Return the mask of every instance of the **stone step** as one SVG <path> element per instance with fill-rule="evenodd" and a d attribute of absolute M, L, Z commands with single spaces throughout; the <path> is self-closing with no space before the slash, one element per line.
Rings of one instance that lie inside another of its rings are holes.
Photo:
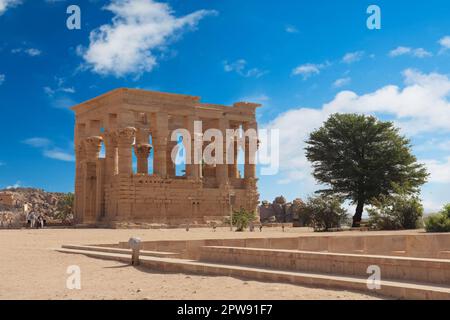
<path fill-rule="evenodd" d="M 234 247 L 220 246 L 205 246 L 200 248 L 200 255 L 199 260 L 209 262 L 224 263 L 238 265 L 245 265 L 283 270 L 315 272 L 365 277 L 367 276 L 367 268 L 374 265 L 379 267 L 381 271 L 381 278 L 408 281 L 412 281 L 450 285 L 450 259 L 415 258 L 407 257 L 338 253 L 318 252 L 291 250 Z"/>
<path fill-rule="evenodd" d="M 240 266 L 181 259 L 144 256 L 140 258 L 141 266 L 147 267 L 153 270 L 165 272 L 176 272 L 236 277 L 238 278 L 253 279 L 259 281 L 280 282 L 313 287 L 330 288 L 357 291 L 372 294 L 378 294 L 383 296 L 401 299 L 434 299 L 450 300 L 450 287 L 430 284 L 404 282 L 400 281 L 390 281 L 382 280 L 380 283 L 381 287 L 377 290 L 369 290 L 367 287 L 367 278 L 351 276 L 344 276 L 306 272 L 283 271 L 263 268 Z M 131 259 L 129 255 L 117 253 L 98 252 L 85 250 L 65 249 L 55 249 L 60 252 L 72 254 L 81 254 L 96 258 L 114 260 L 129 263 Z"/>
<path fill-rule="evenodd" d="M 62 248 L 69 249 L 82 250 L 99 252 L 114 253 L 124 254 L 131 255 L 132 251 L 131 249 L 117 248 L 111 247 L 97 246 L 75 245 L 62 245 Z M 145 250 L 141 250 L 140 253 L 141 256 L 165 257 L 177 257 L 180 253 L 167 252 L 153 251 Z"/>

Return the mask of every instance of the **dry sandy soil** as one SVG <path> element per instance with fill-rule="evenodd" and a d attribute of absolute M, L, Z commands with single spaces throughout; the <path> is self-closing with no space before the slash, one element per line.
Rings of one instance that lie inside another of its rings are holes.
<path fill-rule="evenodd" d="M 279 283 L 268 283 L 225 277 L 217 277 L 181 274 L 165 274 L 134 267 L 118 262 L 101 260 L 78 255 L 59 253 L 53 250 L 63 244 L 81 244 L 114 243 L 127 240 L 131 236 L 138 236 L 145 240 L 219 238 L 231 238 L 298 235 L 299 231 L 288 229 L 286 233 L 275 229 L 252 233 L 233 233 L 223 228 L 213 233 L 211 229 L 191 229 L 188 233 L 183 229 L 157 230 L 60 229 L 23 230 L 0 230 L 0 299 L 284 299 L 379 299 L 379 297 L 355 292 L 319 289 Z M 70 264 L 81 267 L 81 290 L 70 290 L 66 288 L 67 268 Z"/>

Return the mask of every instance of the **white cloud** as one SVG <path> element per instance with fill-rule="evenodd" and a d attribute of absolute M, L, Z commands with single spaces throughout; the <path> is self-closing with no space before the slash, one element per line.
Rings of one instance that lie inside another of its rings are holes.
<path fill-rule="evenodd" d="M 442 38 L 437 42 L 441 45 L 441 48 L 440 53 L 442 53 L 450 49 L 450 36 L 446 36 Z"/>
<path fill-rule="evenodd" d="M 251 102 L 260 103 L 266 102 L 270 100 L 270 97 L 263 93 L 264 94 L 259 94 L 255 95 L 247 96 L 244 97 L 239 99 L 239 101 L 247 102 Z"/>
<path fill-rule="evenodd" d="M 45 156 L 52 159 L 70 162 L 76 161 L 74 155 L 57 149 L 53 149 L 51 150 L 46 150 L 43 152 L 44 156 Z"/>
<path fill-rule="evenodd" d="M 42 53 L 39 49 L 33 48 L 28 48 L 30 49 L 26 49 L 25 51 L 28 55 L 33 56 L 37 56 L 41 54 Z"/>
<path fill-rule="evenodd" d="M 419 58 L 423 58 L 430 57 L 434 54 L 422 48 L 418 48 L 416 49 L 409 47 L 400 46 L 390 51 L 389 54 L 390 57 L 397 57 L 405 55 L 408 55 L 413 56 Z"/>
<path fill-rule="evenodd" d="M 119 77 L 128 74 L 140 74 L 151 71 L 157 64 L 156 50 L 168 45 L 169 41 L 175 39 L 179 33 L 189 27 L 194 28 L 202 18 L 218 12 L 207 10 L 200 10 L 179 18 L 175 17 L 172 10 L 168 4 L 156 2 L 152 0 L 113 0 L 104 8 L 114 14 L 111 24 L 104 24 L 90 33 L 90 42 L 88 48 L 78 47 L 78 52 L 84 59 L 88 67 L 98 74 L 111 74 Z"/>
<path fill-rule="evenodd" d="M 70 93 L 74 93 L 77 91 L 72 87 L 59 87 L 55 88 L 55 89 L 48 86 L 47 86 L 43 88 L 45 93 L 49 96 L 52 97 L 58 92 Z"/>
<path fill-rule="evenodd" d="M 21 183 L 22 182 L 18 181 L 13 185 L 6 186 L 5 190 L 6 189 L 14 189 L 19 188 L 21 187 Z"/>
<path fill-rule="evenodd" d="M 69 87 L 65 88 L 61 88 L 62 93 L 63 92 L 70 93 L 75 93 L 75 89 L 72 87 Z"/>
<path fill-rule="evenodd" d="M 76 92 L 75 88 L 65 84 L 66 80 L 63 78 L 55 77 L 56 83 L 56 87 L 44 86 L 44 91 L 51 100 L 50 103 L 55 108 L 63 109 L 67 109 L 77 104 L 75 100 L 71 98 L 68 94 L 72 94 Z"/>
<path fill-rule="evenodd" d="M 441 150 L 450 151 L 450 140 L 442 142 L 440 142 L 438 143 L 436 147 Z"/>
<path fill-rule="evenodd" d="M 429 182 L 442 183 L 450 183 L 450 158 L 449 156 L 446 160 L 442 161 L 431 159 L 433 160 L 423 160 L 427 168 L 429 173 L 430 173 Z"/>
<path fill-rule="evenodd" d="M 336 80 L 333 84 L 334 87 L 336 88 L 340 88 L 346 86 L 351 83 L 351 78 L 349 77 L 344 77 L 346 78 L 341 78 Z"/>
<path fill-rule="evenodd" d="M 239 60 L 229 63 L 228 61 L 224 61 L 224 71 L 227 72 L 235 72 L 240 75 L 244 77 L 253 77 L 258 78 L 262 76 L 268 72 L 264 71 L 257 68 L 248 69 L 246 68 L 247 64 L 247 61 L 243 59 L 239 59 Z"/>
<path fill-rule="evenodd" d="M 393 120 L 402 130 L 402 134 L 409 136 L 425 136 L 431 134 L 441 133 L 446 134 L 450 133 L 450 81 L 447 76 L 435 73 L 426 74 L 410 69 L 403 71 L 404 81 L 404 86 L 387 85 L 375 91 L 360 95 L 350 91 L 342 91 L 336 95 L 334 99 L 318 108 L 301 107 L 289 110 L 281 114 L 269 123 L 261 126 L 270 129 L 280 129 L 280 141 L 284 142 L 280 152 L 280 170 L 279 183 L 286 184 L 301 181 L 304 189 L 315 190 L 314 181 L 311 177 L 311 166 L 305 156 L 305 141 L 311 132 L 320 127 L 329 116 L 334 113 L 355 113 L 372 114 Z M 427 159 L 426 162 L 432 175 L 433 182 L 448 181 L 449 160 L 443 161 L 439 159 Z"/>
<path fill-rule="evenodd" d="M 408 54 L 412 51 L 412 49 L 408 47 L 407 47 L 400 46 L 395 49 L 391 50 L 389 54 L 391 57 L 395 57 L 403 55 Z"/>
<path fill-rule="evenodd" d="M 9 8 L 13 7 L 21 3 L 21 0 L 0 0 L 0 16 Z"/>
<path fill-rule="evenodd" d="M 444 151 L 450 151 L 450 137 L 446 137 L 448 138 L 435 138 L 427 139 L 427 141 L 418 145 L 414 146 L 414 150 L 416 150 L 423 153 L 423 152 Z"/>
<path fill-rule="evenodd" d="M 77 105 L 77 102 L 73 99 L 67 96 L 63 95 L 56 98 L 53 98 L 51 102 L 52 107 L 59 109 L 67 109 L 75 105 Z"/>
<path fill-rule="evenodd" d="M 40 137 L 34 137 L 25 140 L 22 142 L 33 147 L 39 148 L 42 147 L 47 147 L 51 145 L 52 143 L 49 139 Z"/>
<path fill-rule="evenodd" d="M 64 78 L 59 77 L 55 77 L 56 84 L 56 88 L 52 88 L 48 86 L 44 87 L 44 91 L 50 96 L 52 96 L 56 93 L 59 92 L 70 93 L 74 93 L 76 92 L 74 88 L 72 87 L 68 87 L 66 84 L 66 79 Z"/>
<path fill-rule="evenodd" d="M 342 62 L 345 63 L 349 64 L 360 61 L 363 57 L 365 53 L 364 51 L 355 51 L 357 52 L 352 52 L 345 54 L 343 58 L 342 57 Z"/>
<path fill-rule="evenodd" d="M 285 28 L 285 31 L 288 33 L 297 33 L 299 32 L 297 28 L 296 27 L 291 25 L 287 25 Z"/>
<path fill-rule="evenodd" d="M 444 37 L 439 40 L 439 44 L 443 47 L 447 49 L 450 49 L 450 36 L 446 36 Z"/>
<path fill-rule="evenodd" d="M 22 53 L 23 53 L 32 57 L 38 56 L 42 54 L 42 51 L 38 49 L 34 48 L 16 48 L 11 50 L 11 52 L 15 54 Z"/>
<path fill-rule="evenodd" d="M 72 153 L 64 151 L 59 148 L 55 147 L 53 142 L 46 138 L 38 137 L 35 137 L 24 140 L 23 143 L 38 149 L 41 149 L 44 156 L 52 159 L 64 161 L 71 161 L 69 162 L 75 161 L 75 157 Z"/>
<path fill-rule="evenodd" d="M 430 52 L 422 48 L 418 48 L 413 50 L 413 55 L 416 57 L 421 58 L 430 57 L 434 55 Z"/>
<path fill-rule="evenodd" d="M 7 77 L 3 74 L 0 74 L 0 84 L 1 86 L 4 82 L 6 78 Z"/>
<path fill-rule="evenodd" d="M 299 75 L 303 76 L 303 79 L 307 79 L 311 76 L 320 74 L 321 70 L 330 65 L 330 64 L 331 63 L 327 62 L 323 64 L 315 64 L 309 63 L 301 65 L 295 68 L 292 72 L 293 75 Z"/>

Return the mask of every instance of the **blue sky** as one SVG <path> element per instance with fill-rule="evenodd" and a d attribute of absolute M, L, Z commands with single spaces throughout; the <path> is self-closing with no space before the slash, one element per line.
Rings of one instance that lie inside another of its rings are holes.
<path fill-rule="evenodd" d="M 310 165 L 304 159 L 303 142 L 309 132 L 320 125 L 331 112 L 363 112 L 394 121 L 412 141 L 414 153 L 427 165 L 431 174 L 430 181 L 423 189 L 422 196 L 427 211 L 435 210 L 450 200 L 448 193 L 450 186 L 450 62 L 450 3 L 444 0 L 406 1 L 320 0 L 316 1 L 190 0 L 164 2 L 168 5 L 156 5 L 150 0 L 122 1 L 0 0 L 0 187 L 17 185 L 39 187 L 53 191 L 73 191 L 74 168 L 73 155 L 73 115 L 68 107 L 118 87 L 129 87 L 197 95 L 205 102 L 229 104 L 241 100 L 250 100 L 264 104 L 258 111 L 259 126 L 279 129 L 282 143 L 279 175 L 261 177 L 259 185 L 262 199 L 272 199 L 281 193 L 289 199 L 306 196 L 318 189 L 310 175 Z M 382 30 L 369 30 L 366 26 L 366 9 L 371 4 L 376 4 L 381 8 Z M 69 30 L 66 26 L 66 9 L 71 3 L 81 7 L 81 30 Z M 131 29 L 134 36 L 121 36 Z"/>

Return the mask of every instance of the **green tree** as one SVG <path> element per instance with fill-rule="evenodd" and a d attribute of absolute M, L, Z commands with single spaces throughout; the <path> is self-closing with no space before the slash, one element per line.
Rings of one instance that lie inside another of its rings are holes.
<path fill-rule="evenodd" d="M 342 208 L 342 201 L 337 197 L 322 195 L 315 197 L 310 197 L 305 205 L 303 213 L 308 225 L 314 228 L 315 231 L 327 231 L 332 228 L 339 228 L 348 221 L 347 209 Z"/>
<path fill-rule="evenodd" d="M 423 207 L 420 200 L 417 196 L 409 196 L 401 193 L 390 196 L 382 195 L 379 199 L 375 199 L 372 203 L 373 207 L 368 209 L 369 217 L 369 224 L 376 229 L 385 230 L 415 229 L 421 227 L 421 218 L 423 215 Z"/>
<path fill-rule="evenodd" d="M 243 208 L 242 208 L 238 211 L 233 211 L 232 220 L 233 225 L 236 226 L 236 231 L 241 232 L 245 230 L 249 225 L 249 224 L 257 219 L 256 215 L 254 211 L 247 211 Z"/>
<path fill-rule="evenodd" d="M 450 204 L 446 204 L 441 212 L 431 215 L 425 219 L 425 228 L 427 232 L 450 232 Z"/>
<path fill-rule="evenodd" d="M 413 194 L 418 192 L 421 185 L 425 183 L 428 175 L 424 166 L 418 163 L 416 158 L 411 152 L 410 141 L 399 134 L 399 129 L 394 127 L 393 123 L 380 121 L 374 117 L 356 114 L 332 114 L 322 127 L 311 133 L 307 141 L 306 154 L 307 159 L 312 163 L 314 177 L 321 183 L 327 185 L 327 189 L 317 191 L 320 193 L 337 195 L 343 199 L 347 199 L 357 206 L 353 219 L 353 227 L 359 227 L 361 220 L 364 206 L 382 195 L 389 195 L 393 193 L 396 185 L 406 194 Z"/>
<path fill-rule="evenodd" d="M 56 212 L 54 217 L 57 219 L 61 219 L 64 222 L 69 221 L 71 220 L 73 216 L 74 198 L 74 194 L 72 193 L 67 193 L 58 201 L 57 206 Z"/>

